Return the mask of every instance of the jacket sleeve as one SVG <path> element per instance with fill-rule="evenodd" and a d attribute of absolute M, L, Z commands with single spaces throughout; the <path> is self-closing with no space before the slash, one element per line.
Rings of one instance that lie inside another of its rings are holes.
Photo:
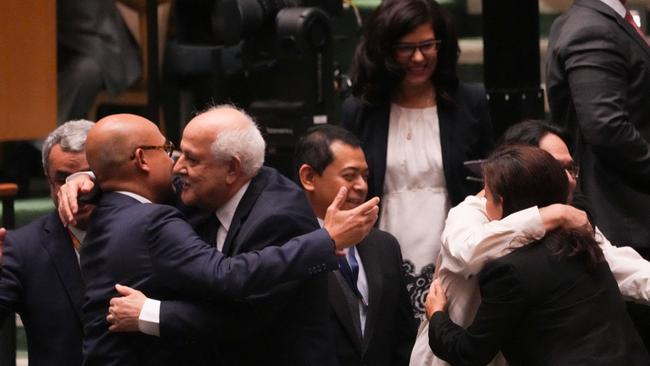
<path fill-rule="evenodd" d="M 457 325 L 450 320 L 447 313 L 441 311 L 434 313 L 430 320 L 429 331 L 429 343 L 434 354 L 440 358 L 456 366 L 471 365 L 483 365 L 489 363 L 499 351 L 504 343 L 511 335 L 513 330 L 521 318 L 525 310 L 525 299 L 524 292 L 511 266 L 507 265 L 490 263 L 480 275 L 481 304 L 474 320 L 467 330 Z"/>
<path fill-rule="evenodd" d="M 575 110 L 580 132 L 586 143 L 590 145 L 601 160 L 607 163 L 609 167 L 645 184 L 650 184 L 650 144 L 631 121 L 628 105 L 629 96 L 628 91 L 630 79 L 635 77 L 634 70 L 630 69 L 628 57 L 624 51 L 630 46 L 620 40 L 621 31 L 612 31 L 610 24 L 596 24 L 589 27 L 583 27 L 572 37 L 572 41 L 562 50 L 560 56 L 567 79 L 571 97 Z"/>
<path fill-rule="evenodd" d="M 464 201 L 450 210 L 442 236 L 441 259 L 440 268 L 467 277 L 478 274 L 488 260 L 500 257 L 508 253 L 508 251 L 544 237 L 545 231 L 538 209 L 534 207 L 514 213 L 500 220 L 489 221 L 485 208 L 485 198 L 473 196 L 468 196 Z"/>
<path fill-rule="evenodd" d="M 197 335 L 220 338 L 224 337 L 244 339 L 251 336 L 251 331 L 264 331 L 275 321 L 276 317 L 293 297 L 300 282 L 294 281 L 273 287 L 262 293 L 258 293 L 243 300 L 234 302 L 222 302 L 204 305 L 196 305 L 180 301 L 163 301 L 161 305 L 160 320 L 161 336 L 175 336 L 180 335 L 192 337 Z M 269 216 L 254 225 L 257 229 L 249 235 L 244 237 L 247 251 L 262 250 L 267 247 L 280 246 L 291 240 L 294 236 L 315 230 L 318 226 L 312 217 L 303 217 L 297 212 L 281 212 Z M 282 230 L 277 229 L 282 226 Z"/>
<path fill-rule="evenodd" d="M 292 239 L 280 247 L 271 246 L 258 251 L 250 252 L 227 258 L 217 250 L 209 246 L 198 237 L 177 211 L 171 208 L 161 208 L 153 211 L 148 219 L 148 249 L 159 280 L 171 289 L 176 290 L 210 301 L 218 301 L 222 299 L 240 299 L 257 294 L 263 294 L 275 285 L 312 276 L 338 268 L 332 240 L 324 228 Z"/>

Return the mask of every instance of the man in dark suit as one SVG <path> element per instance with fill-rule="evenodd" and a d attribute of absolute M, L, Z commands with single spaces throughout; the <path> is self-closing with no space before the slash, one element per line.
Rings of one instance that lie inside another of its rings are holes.
<path fill-rule="evenodd" d="M 553 23 L 549 39 L 549 54 L 547 62 L 547 85 L 550 106 L 554 121 L 567 127 L 575 139 L 575 159 L 580 166 L 581 178 L 579 182 L 581 192 L 590 199 L 591 212 L 594 222 L 614 244 L 631 246 L 646 259 L 650 259 L 650 217 L 647 213 L 650 202 L 650 103 L 646 100 L 650 92 L 650 48 L 624 5 L 625 0 L 576 0 L 570 9 Z M 643 325 L 635 319 L 646 345 L 650 347 L 650 334 L 643 334 L 643 329 L 650 328 L 650 312 L 639 307 L 638 311 L 645 312 Z"/>
<path fill-rule="evenodd" d="M 117 94 L 133 83 L 140 75 L 140 62 L 138 46 L 127 28 L 117 8 L 114 0 L 57 0 L 57 54 L 58 68 L 57 72 L 58 86 L 58 121 L 64 121 L 75 118 L 84 118 L 87 114 L 100 90 L 105 89 L 112 94 Z"/>
<path fill-rule="evenodd" d="M 156 298 L 183 300 L 189 302 L 178 309 L 187 311 L 189 305 L 196 302 L 197 316 L 203 316 L 208 302 L 224 302 L 234 309 L 233 299 L 246 306 L 246 295 L 256 294 L 261 298 L 275 284 L 291 279 L 299 279 L 325 272 L 336 261 L 331 240 L 340 248 L 351 245 L 365 235 L 376 219 L 376 199 L 349 216 L 332 205 L 326 231 L 318 230 L 294 239 L 281 246 L 269 246 L 258 252 L 241 254 L 231 258 L 204 244 L 182 219 L 180 214 L 168 206 L 138 205 L 138 201 L 163 202 L 170 190 L 172 160 L 158 149 L 171 152 L 171 147 L 153 124 L 140 117 L 119 115 L 103 119 L 88 136 L 88 160 L 104 193 L 93 218 L 82 256 L 82 270 L 87 287 L 84 353 L 87 364 L 160 364 L 187 363 L 187 352 L 178 352 L 179 340 L 196 338 L 192 333 L 185 337 L 165 336 L 162 330 L 159 338 L 138 334 L 110 334 L 105 320 L 113 321 L 113 314 L 105 315 L 109 299 L 116 295 L 111 284 L 122 283 L 137 288 Z M 225 249 L 230 234 L 239 231 L 245 236 L 247 232 L 233 220 L 227 221 L 228 216 L 238 214 L 229 210 L 231 201 L 226 194 L 243 194 L 241 182 L 239 174 L 254 175 L 262 164 L 248 153 L 236 154 L 231 150 L 241 143 L 257 144 L 253 129 L 259 134 L 252 121 L 232 118 L 242 113 L 231 107 L 219 107 L 221 119 L 208 118 L 210 112 L 201 115 L 188 126 L 184 135 L 181 156 L 173 169 L 182 176 L 182 199 L 195 205 L 202 194 L 207 194 L 227 210 L 215 211 L 220 223 L 216 228 L 216 246 Z M 270 214 L 261 224 L 270 226 L 269 230 L 277 229 Z M 176 320 L 184 317 L 173 311 L 170 315 Z M 161 317 L 164 326 L 165 305 L 163 301 Z M 141 321 L 151 325 L 149 316 Z M 221 314 L 223 319 L 237 314 Z M 292 362 L 295 358 L 287 358 L 280 362 Z"/>
<path fill-rule="evenodd" d="M 406 288 L 399 245 L 396 239 L 387 232 L 374 229 L 358 245 L 348 250 L 345 258 L 339 258 L 340 270 L 329 273 L 329 289 L 330 329 L 335 346 L 339 366 L 366 365 L 407 365 L 415 337 L 416 326 Z M 322 222 L 328 205 L 341 187 L 347 187 L 349 192 L 347 199 L 342 208 L 351 209 L 364 202 L 368 190 L 367 179 L 369 171 L 360 142 L 352 133 L 338 126 L 324 125 L 312 128 L 298 142 L 295 155 L 299 168 L 298 173 L 299 179 L 315 214 Z"/>
<path fill-rule="evenodd" d="M 27 334 L 29 365 L 53 365 L 70 366 L 81 365 L 82 318 L 83 286 L 78 259 L 78 243 L 83 240 L 84 232 L 92 207 L 87 206 L 79 210 L 76 227 L 65 228 L 54 211 L 17 230 L 9 232 L 5 240 L 0 281 L 0 322 L 15 320 L 7 315 L 17 311 L 21 316 Z M 84 151 L 86 136 L 93 122 L 80 120 L 65 123 L 52 132 L 45 141 L 42 150 L 43 166 L 53 201 L 57 204 L 56 192 L 69 174 L 88 169 Z"/>

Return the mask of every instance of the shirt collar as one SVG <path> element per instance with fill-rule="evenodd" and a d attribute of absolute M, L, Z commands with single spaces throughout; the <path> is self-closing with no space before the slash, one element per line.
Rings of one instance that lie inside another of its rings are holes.
<path fill-rule="evenodd" d="M 152 203 L 150 200 L 142 196 L 132 192 L 124 191 L 116 191 L 114 192 L 119 193 L 130 197 L 140 202 L 141 203 Z"/>
<path fill-rule="evenodd" d="M 620 1 L 621 0 L 600 0 L 600 1 L 614 10 L 617 14 L 623 18 L 625 18 L 626 13 L 627 11 L 625 7 Z"/>
<path fill-rule="evenodd" d="M 222 226 L 228 231 L 236 210 L 242 198 L 250 184 L 250 179 L 223 205 L 217 210 L 216 210 L 215 214 Z"/>

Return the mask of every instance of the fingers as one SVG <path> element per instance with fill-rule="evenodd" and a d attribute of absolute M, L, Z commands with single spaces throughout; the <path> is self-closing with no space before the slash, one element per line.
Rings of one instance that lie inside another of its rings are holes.
<path fill-rule="evenodd" d="M 378 205 L 380 201 L 381 200 L 377 197 L 373 197 L 357 207 L 350 211 L 354 214 L 362 213 L 364 214 L 368 214 L 375 210 L 378 212 Z"/>
<path fill-rule="evenodd" d="M 136 292 L 138 291 L 126 286 L 121 285 L 116 283 L 115 288 L 119 294 L 123 296 L 127 296 Z"/>
<path fill-rule="evenodd" d="M 441 282 L 439 278 L 437 278 L 432 281 L 431 289 L 432 288 L 433 289 L 435 296 L 439 296 L 444 293 L 443 292 Z"/>
<path fill-rule="evenodd" d="M 328 208 L 328 210 L 335 209 L 337 210 L 340 209 L 343 203 L 346 200 L 348 191 L 346 187 L 341 187 L 338 192 L 336 196 Z"/>
<path fill-rule="evenodd" d="M 74 216 L 78 210 L 77 198 L 77 194 L 76 190 L 69 189 L 69 184 L 64 184 L 57 193 L 59 203 L 58 208 L 59 215 L 64 226 L 72 225 L 76 224 Z"/>

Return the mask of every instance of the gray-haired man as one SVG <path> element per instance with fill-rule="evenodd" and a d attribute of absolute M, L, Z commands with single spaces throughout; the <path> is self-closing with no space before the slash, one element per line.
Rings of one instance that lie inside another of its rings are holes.
<path fill-rule="evenodd" d="M 78 260 L 78 247 L 84 236 L 84 229 L 93 206 L 81 206 L 76 216 L 76 226 L 65 228 L 56 212 L 48 214 L 19 229 L 8 233 L 4 243 L 2 266 L 0 274 L 0 322 L 4 321 L 11 312 L 17 312 L 21 315 L 27 335 L 29 364 L 33 366 L 46 365 L 81 365 L 81 346 L 82 334 L 81 311 L 84 290 Z M 43 166 L 53 201 L 57 204 L 57 191 L 68 175 L 80 171 L 89 170 L 85 155 L 85 144 L 87 133 L 94 123 L 84 120 L 66 122 L 52 132 L 45 140 L 42 151 Z"/>

